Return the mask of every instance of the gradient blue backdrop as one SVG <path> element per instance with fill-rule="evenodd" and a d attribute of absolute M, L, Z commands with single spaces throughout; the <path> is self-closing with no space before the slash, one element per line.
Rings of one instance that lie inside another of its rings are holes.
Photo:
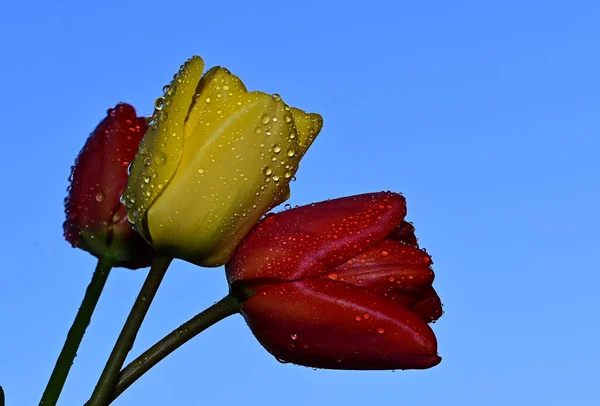
<path fill-rule="evenodd" d="M 7 406 L 36 405 L 96 263 L 92 256 L 72 248 L 62 239 L 63 206 L 69 168 L 86 138 L 108 109 L 120 101 L 133 103 L 141 114 L 151 114 L 153 101 L 185 59 L 199 53 L 209 65 L 224 65 L 243 79 L 249 88 L 280 93 L 290 104 L 323 114 L 326 126 L 303 161 L 289 203 L 302 204 L 334 197 L 387 189 L 404 192 L 422 244 L 434 256 L 436 284 L 447 312 L 435 326 L 443 362 L 427 371 L 369 372 L 319 371 L 276 362 L 254 339 L 240 316 L 232 317 L 201 335 L 142 378 L 115 405 L 509 405 L 598 405 L 599 328 L 597 304 L 600 188 L 598 151 L 600 147 L 600 3 L 596 1 L 330 1 L 127 2 L 37 1 L 4 0 L 0 3 L 1 155 L 2 269 L 0 273 L 0 383 L 7 391 Z M 88 397 L 147 271 L 116 270 L 111 276 L 64 391 L 60 405 L 81 405 Z M 222 269 L 201 269 L 179 261 L 173 264 L 140 333 L 133 356 L 227 292 Z"/>

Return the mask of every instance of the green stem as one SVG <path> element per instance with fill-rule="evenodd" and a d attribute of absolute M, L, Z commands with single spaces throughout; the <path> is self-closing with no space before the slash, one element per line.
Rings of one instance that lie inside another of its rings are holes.
<path fill-rule="evenodd" d="M 69 331 L 65 342 L 56 362 L 54 369 L 50 377 L 39 404 L 46 406 L 54 406 L 57 402 L 77 353 L 79 347 L 104 287 L 111 269 L 114 263 L 112 259 L 107 257 L 101 257 L 98 262 L 79 309 L 74 321 Z"/>
<path fill-rule="evenodd" d="M 173 258 L 157 257 L 153 261 L 152 266 L 129 315 L 102 373 L 88 404 L 91 406 L 105 406 L 118 381 L 119 373 L 132 346 L 143 321 L 168 268 Z"/>
<path fill-rule="evenodd" d="M 203 311 L 170 333 L 133 361 L 121 372 L 118 384 L 116 388 L 110 397 L 110 403 L 114 400 L 138 379 L 149 370 L 169 355 L 178 348 L 209 327 L 231 315 L 238 313 L 240 309 L 240 304 L 237 300 L 230 296 L 226 297 Z"/>

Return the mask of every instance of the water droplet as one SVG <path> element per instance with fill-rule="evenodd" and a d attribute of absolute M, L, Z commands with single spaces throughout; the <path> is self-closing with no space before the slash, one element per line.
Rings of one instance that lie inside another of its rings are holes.
<path fill-rule="evenodd" d="M 167 160 L 167 156 L 162 152 L 160 151 L 156 151 L 154 157 L 154 163 L 159 166 L 161 166 L 165 164 Z"/>
<path fill-rule="evenodd" d="M 159 97 L 155 100 L 154 105 L 155 109 L 159 110 L 163 110 L 162 109 L 164 105 L 164 97 Z"/>
<path fill-rule="evenodd" d="M 281 152 L 281 147 L 277 144 L 276 143 L 273 147 L 273 152 L 277 154 Z"/>
<path fill-rule="evenodd" d="M 274 175 L 272 178 L 274 182 L 278 182 L 280 178 L 278 177 L 280 176 Z"/>
<path fill-rule="evenodd" d="M 151 182 L 151 177 L 147 176 L 145 177 L 144 178 L 144 182 L 147 184 Z"/>
<path fill-rule="evenodd" d="M 276 359 L 279 363 L 286 364 L 290 362 L 287 361 L 276 357 Z"/>
<path fill-rule="evenodd" d="M 381 255 L 384 256 L 384 257 L 389 255 L 389 252 L 387 251 L 381 251 Z"/>
<path fill-rule="evenodd" d="M 223 90 L 227 91 L 228 89 L 229 91 L 229 86 L 228 85 L 224 85 L 223 88 Z"/>
<path fill-rule="evenodd" d="M 98 192 L 95 197 L 95 200 L 98 202 L 103 202 L 105 198 L 105 196 L 103 192 Z"/>
<path fill-rule="evenodd" d="M 201 174 L 205 173 L 204 172 L 204 169 L 200 168 L 199 170 L 198 168 L 198 173 Z"/>
<path fill-rule="evenodd" d="M 292 149 L 288 149 L 287 154 L 289 157 L 293 157 L 295 155 L 295 151 Z"/>
<path fill-rule="evenodd" d="M 255 130 L 256 133 L 259 134 L 263 131 L 262 130 L 260 127 L 257 127 Z"/>
<path fill-rule="evenodd" d="M 163 93 L 164 93 L 168 92 L 169 88 L 169 85 L 165 85 L 165 87 L 164 85 L 162 89 Z"/>
<path fill-rule="evenodd" d="M 291 178 L 292 174 L 290 171 L 286 171 L 284 174 L 284 178 L 287 179 Z"/>
<path fill-rule="evenodd" d="M 272 173 L 272 169 L 270 167 L 266 167 L 263 172 L 266 176 L 270 176 Z"/>
<path fill-rule="evenodd" d="M 285 204 L 284 209 L 286 210 L 290 210 L 291 208 L 291 204 L 287 203 L 289 204 Z"/>
<path fill-rule="evenodd" d="M 277 102 L 281 101 L 281 96 L 278 94 L 276 93 L 272 95 L 273 99 Z"/>
<path fill-rule="evenodd" d="M 284 117 L 284 121 L 287 123 L 291 122 L 292 119 L 290 115 L 286 114 Z"/>
<path fill-rule="evenodd" d="M 261 119 L 262 124 L 268 124 L 270 121 L 270 117 L 266 114 L 262 116 Z"/>
<path fill-rule="evenodd" d="M 355 319 L 357 321 L 361 321 L 362 320 L 361 316 L 356 316 Z"/>
<path fill-rule="evenodd" d="M 380 328 L 377 329 L 377 331 L 379 334 L 383 334 L 385 331 L 384 329 L 380 327 Z"/>
<path fill-rule="evenodd" d="M 369 319 L 370 315 L 368 313 L 364 313 L 363 316 L 364 319 Z"/>
<path fill-rule="evenodd" d="M 297 333 L 292 333 L 291 332 L 290 337 L 292 340 L 297 340 L 298 336 Z"/>

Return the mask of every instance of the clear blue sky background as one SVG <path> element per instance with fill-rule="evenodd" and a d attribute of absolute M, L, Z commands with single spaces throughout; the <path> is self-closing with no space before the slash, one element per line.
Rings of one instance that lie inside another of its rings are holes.
<path fill-rule="evenodd" d="M 86 138 L 108 109 L 120 101 L 133 103 L 141 114 L 151 114 L 153 101 L 184 60 L 197 53 L 211 66 L 219 63 L 240 76 L 250 89 L 280 93 L 288 103 L 323 114 L 326 127 L 302 162 L 289 204 L 303 204 L 335 197 L 388 189 L 404 193 L 422 245 L 434 256 L 436 284 L 447 312 L 435 326 L 443 362 L 427 371 L 367 372 L 326 371 L 279 364 L 256 342 L 240 316 L 231 317 L 192 341 L 136 383 L 115 405 L 374 405 L 598 405 L 599 320 L 598 305 L 600 222 L 598 218 L 600 126 L 600 3 L 596 1 L 317 1 L 137 2 L 29 1 L 3 0 L 0 4 L 0 56 L 2 141 L 0 314 L 0 382 L 7 391 L 7 406 L 36 405 L 96 263 L 91 255 L 71 248 L 62 238 L 63 205 L 69 169 Z M 81 405 L 90 393 L 147 271 L 117 270 L 112 274 L 66 386 L 61 405 Z M 223 269 L 203 269 L 177 261 L 169 272 L 131 354 L 136 355 L 167 332 L 227 293 Z"/>

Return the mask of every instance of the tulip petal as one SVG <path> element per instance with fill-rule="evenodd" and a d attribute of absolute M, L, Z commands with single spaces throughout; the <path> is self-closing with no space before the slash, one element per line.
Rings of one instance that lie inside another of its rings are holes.
<path fill-rule="evenodd" d="M 181 159 L 184 139 L 184 123 L 195 92 L 196 87 L 202 75 L 204 64 L 203 60 L 196 56 L 186 62 L 175 76 L 162 98 L 157 99 L 155 105 L 156 109 L 151 120 L 151 124 L 140 145 L 139 152 L 136 157 L 131 168 L 130 177 L 124 197 L 130 220 L 134 222 L 137 229 L 150 241 L 150 236 L 147 231 L 144 223 L 148 209 L 170 182 L 178 167 Z"/>
<path fill-rule="evenodd" d="M 173 256 L 183 258 L 203 266 L 219 266 L 228 261 L 239 242 L 273 204 L 288 192 L 287 186 L 298 166 L 299 157 L 293 153 L 297 140 L 288 136 L 295 131 L 291 123 L 284 119 L 285 106 L 280 98 L 258 92 L 246 92 L 240 80 L 223 69 L 217 69 L 211 74 L 211 78 L 201 86 L 201 93 L 188 119 L 195 122 L 186 130 L 193 134 L 186 137 L 182 162 L 167 189 L 150 209 L 148 224 L 154 245 L 158 248 L 167 248 Z M 172 235 L 186 235 L 185 241 L 171 242 Z M 187 213 L 187 216 L 174 216 L 173 213 Z"/>
<path fill-rule="evenodd" d="M 296 108 L 291 108 L 291 111 L 298 134 L 298 142 L 299 146 L 298 153 L 301 158 L 312 144 L 322 128 L 323 124 L 323 119 L 319 114 L 313 113 L 308 113 Z"/>
<path fill-rule="evenodd" d="M 412 246 L 418 248 L 418 240 L 415 234 L 415 229 L 412 223 L 403 221 L 398 228 L 397 228 L 387 237 L 401 242 L 407 245 Z"/>
<path fill-rule="evenodd" d="M 256 294 L 242 304 L 242 312 L 255 337 L 267 350 L 279 360 L 312 367 L 334 369 L 378 370 L 387 369 L 424 369 L 438 364 L 441 359 L 437 354 L 437 341 L 430 327 L 414 313 L 406 308 L 359 287 L 324 279 L 310 279 L 305 281 L 261 285 Z"/>
<path fill-rule="evenodd" d="M 434 322 L 440 318 L 443 314 L 443 310 L 441 300 L 436 292 L 432 286 L 427 291 L 422 298 L 417 301 L 412 306 L 413 311 L 419 315 L 424 321 L 429 322 Z"/>
<path fill-rule="evenodd" d="M 388 192 L 381 192 L 354 196 L 331 200 L 297 208 L 266 216 L 245 239 L 226 268 L 230 284 L 240 280 L 261 279 L 297 280 L 326 273 L 330 269 L 345 262 L 359 253 L 379 243 L 402 222 L 406 212 L 405 199 L 399 194 Z"/>
<path fill-rule="evenodd" d="M 152 250 L 125 221 L 125 208 L 120 201 L 120 197 L 124 190 L 127 182 L 127 168 L 138 150 L 138 145 L 147 128 L 145 119 L 136 115 L 136 110 L 130 105 L 122 103 L 108 110 L 108 115 L 89 136 L 73 167 L 69 194 L 65 201 L 66 220 L 64 224 L 65 237 L 72 245 L 83 249 L 98 257 L 110 254 L 115 260 L 116 266 L 122 266 L 134 269 L 148 265 L 152 257 Z"/>
<path fill-rule="evenodd" d="M 332 270 L 322 277 L 339 280 L 353 285 L 360 286 L 381 294 L 407 293 L 413 295 L 423 291 L 430 287 L 434 279 L 434 272 L 430 269 L 431 261 L 430 256 L 421 250 L 393 240 L 386 239 L 376 246 L 365 251 Z"/>
<path fill-rule="evenodd" d="M 198 149 L 205 143 L 213 128 L 217 128 L 227 119 L 238 110 L 242 104 L 249 101 L 243 99 L 247 91 L 245 85 L 237 76 L 233 75 L 225 68 L 213 67 L 201 78 L 195 91 L 194 101 L 185 124 L 185 137 L 186 147 L 184 153 L 193 157 Z"/>

